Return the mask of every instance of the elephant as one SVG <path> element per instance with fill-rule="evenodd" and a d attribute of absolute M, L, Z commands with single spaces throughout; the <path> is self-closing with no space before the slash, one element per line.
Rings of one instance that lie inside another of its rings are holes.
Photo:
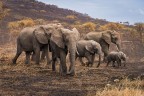
<path fill-rule="evenodd" d="M 105 30 L 107 31 L 95 32 L 90 32 L 87 34 L 86 35 L 84 39 L 87 40 L 93 40 L 97 42 L 101 45 L 102 49 L 102 51 L 104 54 L 104 61 L 106 61 L 106 56 L 108 55 L 110 43 L 112 43 L 116 44 L 119 51 L 121 50 L 120 44 L 121 42 L 120 34 L 118 32 L 109 30 Z"/>
<path fill-rule="evenodd" d="M 56 68 L 55 63 L 56 59 L 59 58 L 60 60 L 60 74 L 63 75 L 67 75 L 74 76 L 75 72 L 75 57 L 76 47 L 76 43 L 80 38 L 80 34 L 76 28 L 73 28 L 72 30 L 64 28 L 59 28 L 54 32 L 52 33 L 50 41 L 50 47 L 52 54 L 52 70 L 54 71 L 56 70 L 55 66 Z M 69 70 L 67 73 L 66 58 L 66 57 L 69 52 L 69 56 L 70 64 Z"/>
<path fill-rule="evenodd" d="M 27 27 L 22 30 L 19 35 L 17 39 L 17 51 L 15 56 L 12 61 L 14 65 L 15 63 L 16 65 L 16 62 L 18 58 L 22 52 L 23 51 L 25 51 L 26 57 L 25 64 L 29 64 L 30 62 L 30 54 L 33 52 L 35 59 L 36 64 L 39 64 L 40 58 L 40 50 L 43 50 L 43 53 L 47 53 L 45 55 L 47 59 L 47 63 L 49 62 L 48 49 L 48 43 L 51 36 L 51 34 L 55 28 L 60 27 L 60 24 L 46 24 L 48 25 L 43 25 L 31 27 Z"/>
<path fill-rule="evenodd" d="M 95 54 L 98 54 L 99 56 L 99 61 L 97 66 L 99 66 L 101 62 L 102 52 L 100 44 L 93 40 L 80 40 L 79 42 L 78 40 L 76 47 L 77 47 L 76 56 L 77 57 L 79 57 L 81 64 L 84 65 L 84 62 L 82 61 L 82 57 L 86 57 L 88 61 L 87 64 L 88 67 L 91 63 L 91 67 L 92 66 L 94 62 Z"/>
<path fill-rule="evenodd" d="M 117 51 L 113 51 L 109 53 L 107 57 L 107 67 L 111 61 L 113 62 L 112 66 L 113 65 L 114 68 L 115 66 L 114 64 L 116 60 L 117 63 L 119 68 L 120 65 L 121 67 L 121 62 L 122 60 L 126 62 L 126 58 L 127 58 L 125 53 L 121 52 L 123 51 L 115 52 Z M 124 65 L 125 67 L 125 62 Z"/>

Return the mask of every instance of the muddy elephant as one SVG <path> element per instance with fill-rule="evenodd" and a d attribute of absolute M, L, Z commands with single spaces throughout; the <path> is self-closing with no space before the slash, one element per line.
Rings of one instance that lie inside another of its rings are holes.
<path fill-rule="evenodd" d="M 78 40 L 76 47 L 77 47 L 76 56 L 79 57 L 80 61 L 82 65 L 85 65 L 83 61 L 82 62 L 82 57 L 86 57 L 86 58 L 88 61 L 86 65 L 89 66 L 91 63 L 91 67 L 92 66 L 94 62 L 95 54 L 98 54 L 99 56 L 99 61 L 97 66 L 99 66 L 101 62 L 102 52 L 100 44 L 96 42 L 93 40 L 80 40 L 79 42 Z"/>
<path fill-rule="evenodd" d="M 109 53 L 107 57 L 107 67 L 111 61 L 112 63 L 113 61 L 112 66 L 115 67 L 114 63 L 117 62 L 119 68 L 120 65 L 121 67 L 121 62 L 123 59 L 124 63 L 124 67 L 125 65 L 125 63 L 127 58 L 126 54 L 121 51 L 117 52 L 115 51 L 113 51 Z"/>
<path fill-rule="evenodd" d="M 101 45 L 103 53 L 104 53 L 104 62 L 106 60 L 106 56 L 108 55 L 110 43 L 113 43 L 117 45 L 118 50 L 121 50 L 120 43 L 121 43 L 120 34 L 119 33 L 115 31 L 107 30 L 108 31 L 96 32 L 89 32 L 87 35 L 86 33 L 85 40 L 93 40 L 97 42 Z"/>
<path fill-rule="evenodd" d="M 59 27 L 59 25 L 49 24 L 47 25 L 43 25 L 32 27 L 27 27 L 22 30 L 19 35 L 17 39 L 17 51 L 15 56 L 12 61 L 14 65 L 15 64 L 16 64 L 17 59 L 22 52 L 23 51 L 25 51 L 26 57 L 25 64 L 29 64 L 30 62 L 30 55 L 33 51 L 33 54 L 35 54 L 35 60 L 36 64 L 39 64 L 40 58 L 40 50 L 43 50 L 44 53 L 47 53 L 45 55 L 47 59 L 47 63 L 49 62 L 48 51 L 48 43 L 51 36 L 51 34 L 56 27 Z"/>
<path fill-rule="evenodd" d="M 56 59 L 59 58 L 60 60 L 60 73 L 61 75 L 65 75 L 68 74 L 73 76 L 75 73 L 75 58 L 76 46 L 76 42 L 79 40 L 80 36 L 80 35 L 77 29 L 75 28 L 74 28 L 71 30 L 63 28 L 59 28 L 54 32 L 52 33 L 50 41 L 50 48 L 52 52 L 52 70 L 54 71 L 56 70 L 55 66 L 56 68 L 55 63 Z M 70 64 L 69 70 L 67 73 L 66 58 L 66 57 L 69 52 L 69 56 Z"/>

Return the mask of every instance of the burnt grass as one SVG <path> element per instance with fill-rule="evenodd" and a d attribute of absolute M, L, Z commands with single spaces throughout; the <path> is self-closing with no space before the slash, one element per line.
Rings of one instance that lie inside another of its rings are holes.
<path fill-rule="evenodd" d="M 92 67 L 89 67 L 81 66 L 78 60 L 77 59 L 75 67 L 76 69 L 76 74 L 74 77 L 68 76 L 60 76 L 59 72 L 58 71 L 58 67 L 56 72 L 52 72 L 51 68 L 48 68 L 48 67 L 44 62 L 39 65 L 35 65 L 32 61 L 32 63 L 28 65 L 23 64 L 23 60 L 19 60 L 17 64 L 15 65 L 11 65 L 10 60 L 6 60 L 5 62 L 4 60 L 0 62 L 0 95 L 15 96 L 80 96 L 95 95 L 97 90 L 104 88 L 106 84 L 111 83 L 113 84 L 115 79 L 119 79 L 120 80 L 126 77 L 131 80 L 133 80 L 138 77 L 143 80 L 144 78 L 144 64 L 143 62 L 139 62 L 127 63 L 125 68 L 122 66 L 118 68 L 110 67 L 112 66 L 106 67 L 104 66 L 107 64 L 102 63 L 99 68 L 95 68 L 96 64 Z M 57 64 L 57 68 L 58 66 L 60 64 Z"/>

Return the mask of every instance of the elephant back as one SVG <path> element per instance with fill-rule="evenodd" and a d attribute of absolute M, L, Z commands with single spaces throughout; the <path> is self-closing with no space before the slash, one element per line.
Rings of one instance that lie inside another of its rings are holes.
<path fill-rule="evenodd" d="M 93 40 L 97 42 L 100 42 L 100 40 L 102 36 L 101 32 L 90 32 L 87 34 L 86 35 L 84 39 L 87 40 Z"/>

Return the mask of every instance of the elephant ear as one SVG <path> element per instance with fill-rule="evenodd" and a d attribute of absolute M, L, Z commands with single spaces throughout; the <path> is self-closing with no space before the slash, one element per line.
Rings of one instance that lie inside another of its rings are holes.
<path fill-rule="evenodd" d="M 93 45 L 91 44 L 87 44 L 85 47 L 87 51 L 88 51 L 92 54 L 94 54 L 94 52 Z"/>
<path fill-rule="evenodd" d="M 102 39 L 109 44 L 111 43 L 111 36 L 109 31 L 107 32 L 102 33 Z"/>
<path fill-rule="evenodd" d="M 39 27 L 34 30 L 34 34 L 39 43 L 44 44 L 48 44 L 48 40 L 46 36 L 46 30 L 41 26 Z"/>
<path fill-rule="evenodd" d="M 54 31 L 53 32 L 51 37 L 51 41 L 53 41 L 57 46 L 61 48 L 65 48 L 65 45 L 63 41 L 63 36 L 62 29 L 60 28 L 58 29 L 57 29 Z"/>
<path fill-rule="evenodd" d="M 121 51 L 119 51 L 119 57 L 124 60 L 125 58 L 126 60 L 126 55 Z"/>
<path fill-rule="evenodd" d="M 77 42 L 80 38 L 80 34 L 76 28 L 73 28 L 72 30 L 75 34 L 75 38 Z"/>

